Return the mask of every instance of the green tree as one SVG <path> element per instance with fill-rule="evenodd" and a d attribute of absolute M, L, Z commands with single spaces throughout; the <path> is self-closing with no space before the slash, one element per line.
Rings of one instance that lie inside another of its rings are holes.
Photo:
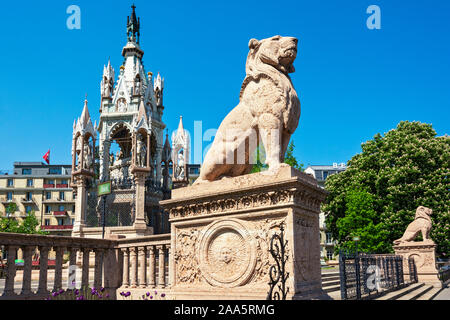
<path fill-rule="evenodd" d="M 294 156 L 293 154 L 295 146 L 293 141 L 292 139 L 286 151 L 284 163 L 288 164 L 292 167 L 297 169 L 301 171 L 303 171 L 303 164 L 301 163 L 299 164 L 297 160 Z"/>
<path fill-rule="evenodd" d="M 349 161 L 347 170 L 339 174 L 333 175 L 326 180 L 325 187 L 329 193 L 327 200 L 321 209 L 327 213 L 326 220 L 327 226 L 335 239 L 343 239 L 344 234 L 340 234 L 338 221 L 345 217 L 349 207 L 347 203 L 352 199 L 348 195 L 353 190 L 363 190 L 372 196 L 372 207 L 376 214 L 364 216 L 372 222 L 377 241 L 381 242 L 376 246 L 368 246 L 378 253 L 393 252 L 392 247 L 393 240 L 400 238 L 410 222 L 414 220 L 416 208 L 422 205 L 433 209 L 431 237 L 437 244 L 437 256 L 449 256 L 450 248 L 449 234 L 450 226 L 450 186 L 449 182 L 450 162 L 450 137 L 446 135 L 438 138 L 431 125 L 418 122 L 401 121 L 395 129 L 391 130 L 384 135 L 376 134 L 373 139 L 362 144 L 362 152 L 356 155 Z"/>
<path fill-rule="evenodd" d="M 0 232 L 22 233 L 29 234 L 39 234 L 48 235 L 49 233 L 40 230 L 39 223 L 33 211 L 27 214 L 27 216 L 23 219 L 21 223 L 15 218 L 11 216 L 17 209 L 17 205 L 14 203 L 10 203 L 6 208 L 6 212 L 8 213 L 8 217 L 0 217 Z"/>
<path fill-rule="evenodd" d="M 345 216 L 337 219 L 336 223 L 338 231 L 338 238 L 336 238 L 339 244 L 336 249 L 355 249 L 355 243 L 352 239 L 356 236 L 358 236 L 360 240 L 358 242 L 358 250 L 366 252 L 379 252 L 385 250 L 385 248 L 381 246 L 386 235 L 377 218 L 377 214 L 373 206 L 373 196 L 365 190 L 355 190 L 349 190 L 346 196 L 346 207 Z"/>
<path fill-rule="evenodd" d="M 256 152 L 255 160 L 256 158 L 256 162 L 253 166 L 251 173 L 259 172 L 265 170 L 269 167 L 264 163 L 261 161 L 265 161 L 265 150 L 263 145 L 261 145 L 256 148 L 255 154 Z M 294 148 L 295 146 L 293 141 L 291 141 L 286 151 L 284 163 L 288 164 L 293 167 L 301 171 L 303 171 L 303 164 L 299 164 L 293 154 Z"/>
<path fill-rule="evenodd" d="M 41 231 L 39 226 L 40 224 L 35 215 L 34 211 L 29 212 L 27 215 L 19 226 L 17 232 L 16 230 L 17 233 L 32 234 L 40 234 L 47 235 L 50 233 L 42 231 Z"/>

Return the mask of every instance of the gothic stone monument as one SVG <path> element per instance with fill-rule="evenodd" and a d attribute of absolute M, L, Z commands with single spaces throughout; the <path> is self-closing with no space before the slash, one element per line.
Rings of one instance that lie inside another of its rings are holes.
<path fill-rule="evenodd" d="M 416 211 L 415 217 L 414 221 L 409 224 L 402 237 L 394 241 L 394 246 L 395 254 L 403 256 L 403 267 L 405 278 L 409 278 L 409 272 L 408 263 L 409 259 L 414 259 L 417 271 L 418 282 L 430 283 L 436 286 L 441 286 L 441 283 L 438 277 L 438 273 L 435 262 L 435 250 L 436 246 L 434 242 L 429 236 L 432 224 L 431 218 L 432 210 L 423 206 L 419 206 Z M 419 241 L 415 242 L 414 240 L 420 232 L 422 235 L 423 241 Z"/>
<path fill-rule="evenodd" d="M 223 121 L 202 166 L 200 176 L 192 186 L 172 190 L 172 199 L 159 202 L 170 214 L 171 230 L 170 280 L 172 296 L 178 299 L 265 299 L 269 290 L 269 268 L 276 263 L 269 252 L 270 241 L 274 233 L 279 233 L 283 224 L 287 241 L 287 255 L 286 270 L 289 274 L 287 281 L 288 299 L 313 299 L 322 295 L 320 262 L 319 223 L 320 205 L 326 195 L 314 178 L 283 163 L 285 153 L 290 137 L 297 127 L 300 114 L 300 103 L 288 74 L 294 71 L 293 64 L 297 51 L 297 38 L 275 36 L 264 40 L 250 40 L 246 69 L 247 75 L 242 86 L 239 104 Z M 258 144 L 259 136 L 266 151 L 269 169 L 264 172 L 249 174 L 253 163 L 252 157 Z"/>

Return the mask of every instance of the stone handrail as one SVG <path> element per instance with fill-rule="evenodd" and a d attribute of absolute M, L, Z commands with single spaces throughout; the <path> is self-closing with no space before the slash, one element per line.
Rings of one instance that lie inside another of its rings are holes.
<path fill-rule="evenodd" d="M 1 295 L 0 299 L 41 299 L 47 297 L 51 291 L 57 291 L 63 288 L 63 270 L 67 272 L 66 276 L 67 280 L 72 282 L 76 280 L 74 276 L 69 274 L 72 268 L 63 269 L 63 254 L 69 252 L 69 266 L 76 266 L 81 267 L 81 286 L 89 287 L 89 256 L 92 251 L 95 256 L 94 287 L 99 288 L 103 286 L 110 295 L 115 296 L 116 290 L 119 285 L 120 276 L 117 270 L 118 256 L 117 241 L 111 240 L 80 238 L 56 236 L 34 235 L 7 233 L 0 233 L 0 245 L 5 252 L 7 257 L 6 261 L 2 261 L 2 272 L 4 276 L 4 286 L 0 286 Z M 32 290 L 32 256 L 39 251 L 39 277 L 37 291 Z M 56 252 L 53 287 L 48 289 L 48 260 L 50 251 Z M 22 276 L 17 274 L 17 267 L 15 263 L 19 250 L 23 255 L 24 262 Z M 77 254 L 83 257 L 77 264 Z M 21 284 L 21 290 L 17 293 L 17 286 Z M 72 287 L 74 283 L 67 283 L 67 287 Z"/>
<path fill-rule="evenodd" d="M 127 288 L 139 288 L 143 289 L 158 288 L 166 288 L 169 286 L 168 275 L 168 261 L 170 261 L 170 234 L 161 234 L 136 238 L 124 239 L 118 240 L 117 246 L 120 251 L 120 262 L 122 273 L 121 290 Z"/>

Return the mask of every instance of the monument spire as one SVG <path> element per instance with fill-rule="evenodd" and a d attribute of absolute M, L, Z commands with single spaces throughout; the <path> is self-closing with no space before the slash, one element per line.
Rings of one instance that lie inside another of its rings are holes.
<path fill-rule="evenodd" d="M 134 4 L 131 6 L 132 10 L 131 19 L 129 15 L 127 18 L 127 37 L 128 41 L 133 42 L 137 42 L 135 43 L 139 44 L 140 30 L 140 19 L 136 17 L 135 9 L 136 7 Z"/>

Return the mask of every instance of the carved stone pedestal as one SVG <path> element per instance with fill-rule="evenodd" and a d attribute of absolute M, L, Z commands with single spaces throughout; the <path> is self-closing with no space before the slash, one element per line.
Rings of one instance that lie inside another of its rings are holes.
<path fill-rule="evenodd" d="M 413 258 L 416 266 L 417 272 L 418 282 L 430 284 L 439 287 L 441 286 L 441 281 L 439 280 L 438 273 L 435 262 L 435 250 L 436 246 L 432 240 L 426 240 L 428 241 L 412 242 L 405 242 L 395 246 L 394 247 L 395 254 L 403 256 L 403 269 L 405 280 L 409 281 L 410 277 L 409 266 L 408 264 L 409 258 Z"/>
<path fill-rule="evenodd" d="M 280 225 L 284 223 L 287 255 L 286 270 L 289 274 L 286 285 L 289 289 L 287 299 L 312 299 L 322 297 L 320 259 L 319 226 L 320 203 L 324 200 L 326 194 L 318 185 L 314 178 L 288 166 L 282 166 L 275 174 L 257 173 L 172 190 L 172 199 L 159 202 L 170 213 L 171 231 L 170 280 L 171 295 L 177 299 L 265 299 L 269 290 L 269 268 L 276 263 L 268 250 L 273 233 L 280 233 Z"/>

